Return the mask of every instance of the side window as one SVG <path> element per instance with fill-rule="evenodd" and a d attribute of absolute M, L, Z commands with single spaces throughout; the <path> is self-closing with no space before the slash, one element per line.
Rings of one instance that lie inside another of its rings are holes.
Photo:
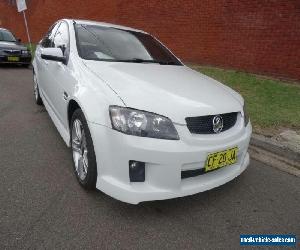
<path fill-rule="evenodd" d="M 69 49 L 69 31 L 67 23 L 63 22 L 62 22 L 57 31 L 54 38 L 53 43 L 54 46 L 52 47 L 60 48 L 62 49 L 64 56 L 67 52 L 68 47 Z"/>
<path fill-rule="evenodd" d="M 59 27 L 59 23 L 57 23 L 53 25 L 49 30 L 45 36 L 42 40 L 41 42 L 41 46 L 45 48 L 53 47 L 53 39 L 58 27 Z"/>

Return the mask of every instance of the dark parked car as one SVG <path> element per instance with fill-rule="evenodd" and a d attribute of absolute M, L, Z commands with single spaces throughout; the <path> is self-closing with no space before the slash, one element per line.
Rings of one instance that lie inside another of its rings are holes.
<path fill-rule="evenodd" d="M 28 48 L 20 42 L 20 39 L 16 39 L 14 35 L 8 30 L 3 28 L 0 28 L 0 64 L 20 64 L 25 66 L 29 66 L 31 63 L 31 55 L 30 50 L 26 49 Z"/>

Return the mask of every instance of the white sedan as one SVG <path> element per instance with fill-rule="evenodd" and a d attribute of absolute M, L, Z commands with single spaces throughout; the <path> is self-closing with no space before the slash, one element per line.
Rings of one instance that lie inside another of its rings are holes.
<path fill-rule="evenodd" d="M 217 187 L 231 180 L 241 174 L 249 164 L 248 147 L 252 129 L 241 95 L 224 85 L 187 67 L 158 40 L 146 32 L 126 27 L 90 21 L 63 19 L 53 25 L 37 47 L 33 63 L 34 77 L 34 91 L 36 103 L 45 107 L 66 144 L 72 148 L 74 171 L 79 183 L 86 189 L 96 188 L 119 200 L 134 204 L 144 201 L 166 199 L 190 195 Z"/>

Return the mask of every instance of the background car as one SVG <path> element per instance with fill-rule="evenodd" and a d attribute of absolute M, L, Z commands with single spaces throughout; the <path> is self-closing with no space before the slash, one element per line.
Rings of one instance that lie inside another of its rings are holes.
<path fill-rule="evenodd" d="M 246 112 L 243 98 L 238 93 L 226 86 L 185 66 L 175 55 L 153 36 L 143 31 L 117 25 L 88 21 L 64 19 L 57 22 L 52 26 L 37 47 L 33 63 L 34 71 L 34 90 L 36 103 L 44 105 L 66 144 L 72 148 L 75 174 L 80 185 L 87 189 L 96 188 L 113 197 L 122 201 L 135 204 L 143 201 L 169 199 L 193 194 L 217 187 L 240 175 L 247 167 L 249 163 L 248 148 L 252 127 Z"/>
<path fill-rule="evenodd" d="M 30 50 L 23 44 L 20 41 L 20 39 L 16 39 L 14 35 L 9 30 L 2 28 L 0 28 L 0 64 L 19 64 L 23 65 L 27 67 L 31 64 L 31 59 L 32 59 Z"/>

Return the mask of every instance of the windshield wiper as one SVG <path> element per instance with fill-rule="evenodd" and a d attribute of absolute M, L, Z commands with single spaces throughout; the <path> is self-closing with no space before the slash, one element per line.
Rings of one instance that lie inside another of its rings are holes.
<path fill-rule="evenodd" d="M 119 62 L 125 62 L 142 63 L 155 63 L 163 65 L 179 65 L 179 64 L 173 61 L 163 61 L 153 60 L 137 58 L 132 58 L 133 59 L 116 60 Z"/>
<path fill-rule="evenodd" d="M 0 41 L 9 42 L 15 42 L 17 41 L 8 40 L 4 40 L 0 39 Z"/>
<path fill-rule="evenodd" d="M 153 60 L 144 59 L 136 58 L 131 58 L 133 59 L 116 60 L 119 62 L 126 62 L 141 63 L 160 63 L 159 61 Z"/>
<path fill-rule="evenodd" d="M 178 62 L 170 61 L 159 61 L 160 64 L 165 65 L 181 65 L 177 63 Z"/>
<path fill-rule="evenodd" d="M 133 58 L 131 59 L 99 59 L 102 61 L 119 62 L 124 62 L 141 63 L 154 63 L 164 65 L 182 65 L 178 63 L 173 61 L 163 61 L 153 60 L 137 58 Z"/>
<path fill-rule="evenodd" d="M 138 58 L 134 58 L 129 61 L 140 63 L 148 62 L 151 63 L 158 63 L 162 65 L 175 65 L 179 64 L 173 61 L 166 61 L 150 60 L 146 60 Z"/>

